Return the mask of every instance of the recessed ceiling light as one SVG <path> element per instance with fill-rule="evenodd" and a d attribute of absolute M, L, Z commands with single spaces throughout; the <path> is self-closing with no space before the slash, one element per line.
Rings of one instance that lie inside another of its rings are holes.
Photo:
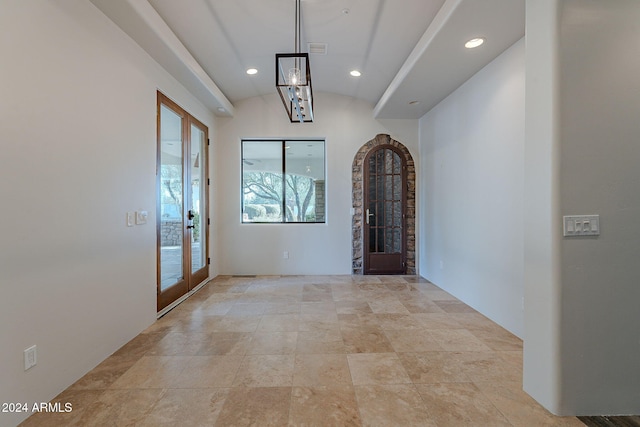
<path fill-rule="evenodd" d="M 473 38 L 465 43 L 465 47 L 470 49 L 478 47 L 484 43 L 484 38 Z"/>
<path fill-rule="evenodd" d="M 357 70 L 352 70 L 351 72 L 350 70 L 350 75 L 354 77 L 359 77 L 361 76 L 361 72 Z"/>
<path fill-rule="evenodd" d="M 255 68 L 248 68 L 246 71 L 247 74 L 250 75 L 254 75 L 258 73 L 258 70 Z"/>
<path fill-rule="evenodd" d="M 219 112 L 224 113 L 226 110 L 222 107 L 218 107 L 217 110 Z"/>

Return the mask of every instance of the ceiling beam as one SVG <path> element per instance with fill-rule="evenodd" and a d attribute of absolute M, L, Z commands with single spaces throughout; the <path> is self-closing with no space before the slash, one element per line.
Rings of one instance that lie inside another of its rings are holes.
<path fill-rule="evenodd" d="M 127 0 L 115 2 L 111 0 L 92 0 L 90 1 L 145 50 L 156 61 L 182 84 L 216 115 L 233 116 L 234 112 L 234 107 L 224 94 L 191 54 L 147 0 Z"/>
<path fill-rule="evenodd" d="M 373 116 L 377 118 L 395 93 L 422 57 L 436 36 L 444 27 L 457 8 L 463 0 L 446 0 L 441 8 L 402 66 L 385 91 L 376 105 L 373 112 Z"/>

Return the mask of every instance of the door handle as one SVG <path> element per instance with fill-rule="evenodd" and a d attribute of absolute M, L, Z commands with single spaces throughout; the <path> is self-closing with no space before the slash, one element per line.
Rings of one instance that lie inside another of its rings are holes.
<path fill-rule="evenodd" d="M 195 218 L 195 215 L 192 210 L 188 210 L 188 214 L 187 217 L 190 221 L 191 220 Z"/>
<path fill-rule="evenodd" d="M 196 227 L 193 225 L 187 225 L 186 228 L 188 229 L 192 229 Z"/>
<path fill-rule="evenodd" d="M 368 219 L 372 216 L 375 216 L 375 214 L 370 213 L 370 209 L 367 209 L 366 212 L 366 223 L 368 224 L 370 223 L 370 219 Z"/>

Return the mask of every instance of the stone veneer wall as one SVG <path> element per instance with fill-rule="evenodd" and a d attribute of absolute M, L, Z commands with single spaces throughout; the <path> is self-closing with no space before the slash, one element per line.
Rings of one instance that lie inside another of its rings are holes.
<path fill-rule="evenodd" d="M 406 227 L 405 234 L 407 250 L 406 259 L 406 274 L 415 275 L 416 271 L 415 249 L 416 245 L 415 235 L 416 202 L 415 195 L 416 177 L 414 160 L 406 147 L 386 134 L 379 134 L 373 139 L 364 144 L 355 155 L 352 167 L 352 203 L 354 210 L 354 214 L 352 218 L 352 268 L 353 274 L 363 274 L 363 248 L 364 242 L 362 230 L 363 220 L 363 182 L 364 170 L 363 165 L 366 155 L 380 145 L 390 145 L 397 148 L 402 152 L 407 170 L 407 186 Z"/>
<path fill-rule="evenodd" d="M 182 244 L 183 229 L 182 228 L 183 226 L 181 220 L 161 220 L 161 246 L 178 246 Z"/>

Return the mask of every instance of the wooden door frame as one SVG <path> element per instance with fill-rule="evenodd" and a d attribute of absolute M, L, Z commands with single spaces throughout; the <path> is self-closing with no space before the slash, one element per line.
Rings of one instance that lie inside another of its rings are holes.
<path fill-rule="evenodd" d="M 183 163 L 184 163 L 185 142 L 187 139 L 186 127 L 184 124 L 187 118 L 187 113 L 173 101 L 158 91 L 157 94 L 157 123 L 156 136 L 157 140 L 156 159 L 156 230 L 157 238 L 156 249 L 157 311 L 161 310 L 188 292 L 188 278 L 183 275 L 182 279 L 161 293 L 161 243 L 162 239 L 161 226 L 162 222 L 161 213 L 161 207 L 162 199 L 159 195 L 162 187 L 161 166 L 161 147 L 162 143 L 161 124 L 161 107 L 164 105 L 181 118 L 182 123 L 181 136 L 183 143 L 182 149 Z M 181 212 L 183 228 L 184 228 L 184 197 Z M 184 187 L 185 172 L 183 167 L 182 175 L 183 187 Z M 184 273 L 184 261 L 185 253 L 183 248 L 182 259 Z"/>
<path fill-rule="evenodd" d="M 401 255 L 402 267 L 397 271 L 390 272 L 385 274 L 405 274 L 406 270 L 407 246 L 406 214 L 407 210 L 407 170 L 406 161 L 402 152 L 396 147 L 390 144 L 380 144 L 369 151 L 366 155 L 363 163 L 364 167 L 363 184 L 363 209 L 365 212 L 369 204 L 369 199 L 370 169 L 369 164 L 371 157 L 381 150 L 389 150 L 398 155 L 401 162 L 401 177 L 402 187 L 401 192 L 402 214 L 402 229 L 401 238 L 402 242 Z M 371 270 L 370 259 L 369 254 L 370 236 L 368 232 L 368 226 L 365 213 L 364 221 L 362 225 L 363 229 L 363 274 L 379 274 Z"/>
<path fill-rule="evenodd" d="M 363 220 L 364 216 L 364 168 L 366 155 L 381 145 L 391 145 L 401 152 L 406 165 L 406 185 L 405 232 L 407 249 L 406 254 L 406 275 L 416 275 L 416 237 L 415 233 L 416 213 L 416 173 L 414 160 L 408 149 L 401 143 L 393 139 L 387 134 L 379 134 L 373 139 L 363 144 L 354 157 L 352 168 L 352 204 L 353 208 L 352 223 L 352 274 L 362 275 L 364 268 L 363 262 L 364 246 Z"/>
<path fill-rule="evenodd" d="M 157 240 L 156 249 L 157 311 L 159 312 L 187 293 L 191 291 L 208 278 L 209 254 L 209 224 L 210 220 L 208 154 L 208 127 L 191 115 L 187 111 L 161 92 L 157 90 L 157 123 L 156 136 L 157 140 L 156 167 L 156 230 Z M 159 196 L 161 188 L 161 175 L 160 171 L 161 157 L 161 108 L 163 104 L 182 119 L 181 137 L 183 141 L 182 152 L 183 157 L 182 178 L 183 185 L 182 216 L 183 232 L 182 236 L 183 248 L 182 259 L 183 271 L 191 274 L 184 274 L 183 279 L 161 293 L 161 241 L 162 237 L 161 228 L 161 197 Z M 192 123 L 204 132 L 205 143 L 203 149 L 202 163 L 204 168 L 204 172 L 207 182 L 201 184 L 206 186 L 205 199 L 206 218 L 200 217 L 201 235 L 206 235 L 205 257 L 206 261 L 204 267 L 194 276 L 191 265 L 191 246 L 188 237 L 192 234 L 186 231 L 186 219 L 188 207 L 192 196 L 187 190 L 190 185 L 190 171 L 185 166 L 185 159 L 190 159 L 191 146 L 191 127 Z"/>
<path fill-rule="evenodd" d="M 209 189 L 208 149 L 209 143 L 208 127 L 192 116 L 188 114 L 188 130 L 187 134 L 188 138 L 188 143 L 191 144 L 191 125 L 194 125 L 204 133 L 204 141 L 202 149 L 202 157 L 200 162 L 205 180 L 201 185 L 204 189 L 205 200 L 203 204 L 205 207 L 205 216 L 199 216 L 200 226 L 201 244 L 204 236 L 204 241 L 207 245 L 203 248 L 205 251 L 205 265 L 199 270 L 194 272 L 190 266 L 189 270 L 191 274 L 188 285 L 190 291 L 197 287 L 198 285 L 207 279 L 209 275 L 208 268 L 210 264 L 209 249 L 209 224 L 210 220 Z M 189 250 L 185 257 L 185 261 L 192 267 L 192 259 L 191 246 L 189 243 Z M 185 203 L 185 218 L 189 205 L 193 205 L 192 195 L 189 191 L 189 204 Z M 185 181 L 186 185 L 190 188 L 191 182 Z M 190 244 L 190 239 L 185 239 L 185 244 L 188 240 Z M 190 174 L 185 177 L 192 178 Z M 186 235 L 191 235 L 192 231 Z"/>

